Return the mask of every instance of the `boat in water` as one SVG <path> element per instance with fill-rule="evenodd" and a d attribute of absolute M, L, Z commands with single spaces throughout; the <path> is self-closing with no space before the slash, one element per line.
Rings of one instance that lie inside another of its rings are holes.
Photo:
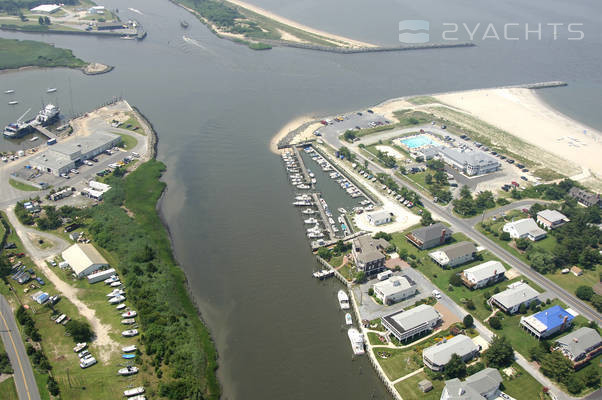
<path fill-rule="evenodd" d="M 315 213 L 316 211 L 310 208 L 303 210 L 302 213 L 307 215 L 311 215 Z"/>
<path fill-rule="evenodd" d="M 7 90 L 5 90 L 4 93 L 7 94 L 11 94 L 15 93 L 15 90 L 11 89 Z"/>
<path fill-rule="evenodd" d="M 18 101 L 9 101 L 8 104 L 11 105 L 15 105 L 19 103 Z"/>
<path fill-rule="evenodd" d="M 180 23 L 181 27 L 186 29 L 187 28 L 189 27 L 189 23 L 187 21 L 183 20 L 181 20 Z"/>
<path fill-rule="evenodd" d="M 303 223 L 308 224 L 317 224 L 318 222 L 319 221 L 315 218 L 312 217 L 303 221 L 305 222 Z"/>
<path fill-rule="evenodd" d="M 47 91 L 47 93 L 53 93 L 57 91 L 57 88 L 48 88 Z"/>
<path fill-rule="evenodd" d="M 60 113 L 60 108 L 52 104 L 46 104 L 42 109 L 37 115 L 35 119 L 36 122 L 41 125 L 44 126 L 50 125 L 52 123 L 57 119 Z"/>
<path fill-rule="evenodd" d="M 353 322 L 351 313 L 346 313 L 345 316 L 345 321 L 346 325 L 352 325 Z"/>
<path fill-rule="evenodd" d="M 118 370 L 118 374 L 124 376 L 132 375 L 138 373 L 138 368 L 134 366 L 127 366 L 129 367 L 122 368 Z"/>
<path fill-rule="evenodd" d="M 350 309 L 349 298 L 347 294 L 344 290 L 339 290 L 337 295 L 341 310 Z"/>
<path fill-rule="evenodd" d="M 348 331 L 348 335 L 353 351 L 355 355 L 361 355 L 365 353 L 364 343 L 364 339 L 361 333 L 355 328 L 350 328 Z"/>
<path fill-rule="evenodd" d="M 27 134 L 33 130 L 33 128 L 31 125 L 33 119 L 28 121 L 23 121 L 23 119 L 31 109 L 28 109 L 24 114 L 19 117 L 15 123 L 10 123 L 6 126 L 4 130 L 3 135 L 9 138 L 19 138 Z"/>

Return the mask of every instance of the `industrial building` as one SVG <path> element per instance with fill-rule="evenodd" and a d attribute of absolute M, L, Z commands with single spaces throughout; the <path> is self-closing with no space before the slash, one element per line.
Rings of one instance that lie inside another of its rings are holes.
<path fill-rule="evenodd" d="M 439 150 L 439 155 L 443 161 L 454 168 L 463 172 L 469 176 L 481 175 L 497 171 L 500 168 L 501 164 L 498 160 L 484 152 L 479 150 L 464 150 L 462 151 L 454 148 L 440 147 Z"/>
<path fill-rule="evenodd" d="M 106 268 L 110 265 L 92 244 L 74 244 L 63 252 L 62 255 L 63 259 L 67 262 L 77 277 L 82 278 L 104 268 Z"/>
<path fill-rule="evenodd" d="M 116 146 L 121 143 L 121 136 L 114 134 L 103 132 L 99 133 L 94 133 L 85 137 L 77 137 L 57 144 L 42 152 L 31 160 L 31 166 L 45 172 L 58 176 L 62 174 L 67 173 L 81 162 L 88 159 L 95 157 L 103 152 Z"/>
<path fill-rule="evenodd" d="M 45 4 L 37 6 L 29 10 L 33 13 L 38 14 L 51 14 L 56 12 L 60 10 L 61 6 L 56 4 Z"/>

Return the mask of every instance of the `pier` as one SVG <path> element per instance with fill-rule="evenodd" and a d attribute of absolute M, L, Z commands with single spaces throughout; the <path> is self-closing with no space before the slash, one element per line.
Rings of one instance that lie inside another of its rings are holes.
<path fill-rule="evenodd" d="M 46 136 L 50 139 L 57 139 L 58 137 L 57 135 L 51 132 L 47 129 L 41 125 L 33 124 L 30 125 L 30 126 L 39 132 Z"/>
<path fill-rule="evenodd" d="M 313 184 L 311 184 L 311 179 L 308 174 L 307 169 L 301 156 L 297 147 L 293 145 L 293 151 L 297 159 L 302 172 L 304 177 L 305 181 L 313 187 Z"/>
<path fill-rule="evenodd" d="M 332 227 L 328 221 L 328 217 L 326 214 L 321 202 L 320 201 L 320 197 L 318 193 L 312 193 L 311 195 L 320 214 L 323 222 L 328 232 L 329 237 L 328 239 L 329 241 L 336 237 L 334 232 L 332 229 Z"/>

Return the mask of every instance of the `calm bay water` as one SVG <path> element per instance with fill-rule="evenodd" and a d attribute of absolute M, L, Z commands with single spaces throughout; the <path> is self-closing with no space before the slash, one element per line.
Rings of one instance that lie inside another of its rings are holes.
<path fill-rule="evenodd" d="M 330 114 L 362 108 L 391 97 L 539 81 L 566 80 L 570 86 L 541 92 L 544 99 L 570 116 L 602 129 L 599 105 L 602 101 L 601 51 L 602 29 L 594 20 L 601 14 L 602 4 L 589 0 L 568 5 L 559 1 L 454 2 L 434 1 L 417 2 L 385 0 L 372 7 L 360 0 L 336 1 L 254 0 L 256 4 L 315 27 L 377 43 L 396 44 L 399 19 L 431 19 L 432 35 L 440 35 L 440 23 L 448 21 L 502 25 L 506 22 L 583 22 L 586 35 L 583 41 L 552 40 L 546 33 L 541 41 L 502 41 L 480 40 L 476 48 L 348 56 L 281 48 L 259 53 L 217 38 L 183 10 L 164 0 L 131 0 L 126 6 L 141 10 L 143 16 L 127 10 L 122 2 L 109 0 L 104 5 L 119 9 L 122 19 L 137 18 L 150 33 L 143 42 L 99 38 L 1 33 L 2 37 L 37 39 L 72 49 L 78 57 L 117 66 L 110 74 L 88 77 L 77 71 L 59 69 L 0 74 L 0 92 L 15 88 L 18 107 L 0 106 L 0 124 L 5 124 L 19 117 L 29 106 L 35 113 L 43 100 L 57 101 L 66 115 L 90 110 L 113 96 L 124 96 L 150 119 L 160 136 L 158 158 L 167 163 L 168 191 L 161 208 L 173 237 L 176 254 L 188 276 L 195 298 L 214 336 L 220 356 L 219 374 L 226 399 L 383 399 L 388 397 L 365 358 L 353 361 L 341 314 L 336 307 L 336 282 L 316 283 L 309 275 L 315 264 L 304 236 L 301 218 L 291 205 L 292 193 L 279 159 L 268 151 L 269 138 L 287 121 L 301 115 Z M 23 148 L 0 138 L 0 150 Z M 192 23 L 187 31 L 179 27 L 180 18 Z M 46 94 L 47 87 L 60 88 L 53 98 Z M 185 33 L 196 42 L 182 40 Z"/>

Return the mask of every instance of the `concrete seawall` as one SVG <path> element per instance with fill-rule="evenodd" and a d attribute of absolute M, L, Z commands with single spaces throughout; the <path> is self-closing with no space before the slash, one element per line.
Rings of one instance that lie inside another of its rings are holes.
<path fill-rule="evenodd" d="M 354 48 L 316 45 L 307 43 L 301 43 L 279 40 L 271 40 L 267 39 L 260 42 L 274 46 L 289 47 L 310 50 L 344 54 L 374 53 L 383 52 L 391 52 L 415 50 L 441 49 L 446 48 L 457 48 L 474 47 L 477 45 L 471 42 L 449 43 L 439 43 L 412 45 L 387 46 L 373 47 L 362 47 Z"/>

